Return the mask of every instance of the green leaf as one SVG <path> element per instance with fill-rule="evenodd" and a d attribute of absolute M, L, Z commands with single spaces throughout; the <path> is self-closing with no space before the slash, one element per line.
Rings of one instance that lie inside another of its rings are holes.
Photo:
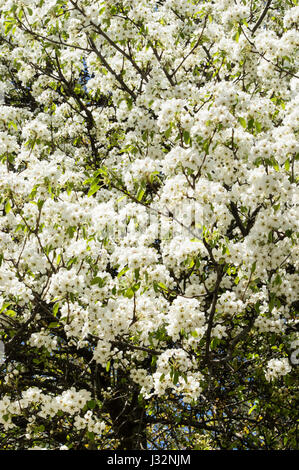
<path fill-rule="evenodd" d="M 87 402 L 87 405 L 89 409 L 94 409 L 96 406 L 96 402 L 95 400 L 91 400 Z"/>
<path fill-rule="evenodd" d="M 217 338 L 213 338 L 210 344 L 211 350 L 215 350 L 213 349 L 217 348 L 218 345 L 220 340 Z"/>
<path fill-rule="evenodd" d="M 132 288 L 128 288 L 125 293 L 125 295 L 124 293 L 125 297 L 129 298 L 129 299 L 133 298 L 134 294 L 134 290 Z"/>
<path fill-rule="evenodd" d="M 256 260 L 252 265 L 251 270 L 251 274 L 253 274 L 255 272 L 256 268 Z"/>
<path fill-rule="evenodd" d="M 99 287 L 103 287 L 105 283 L 105 279 L 104 279 L 100 277 L 95 277 L 95 278 L 91 280 L 91 285 L 98 285 Z"/>
<path fill-rule="evenodd" d="M 248 121 L 248 130 L 249 130 L 253 129 L 254 121 L 253 117 L 252 119 L 251 117 Z"/>
<path fill-rule="evenodd" d="M 249 409 L 248 414 L 249 416 L 254 410 L 257 406 L 257 404 L 255 404 Z"/>
<path fill-rule="evenodd" d="M 6 315 L 10 317 L 14 317 L 16 316 L 16 312 L 13 310 L 6 310 L 5 315 Z"/>
<path fill-rule="evenodd" d="M 9 302 L 6 303 L 5 302 L 0 310 L 0 314 L 1 313 L 7 308 L 8 308 L 11 303 Z"/>
<path fill-rule="evenodd" d="M 234 34 L 233 39 L 234 40 L 237 42 L 239 41 L 240 34 L 239 30 Z"/>
<path fill-rule="evenodd" d="M 9 21 L 5 22 L 5 25 L 4 30 L 6 36 L 10 31 L 13 28 L 14 24 L 13 22 L 7 22 Z"/>
<path fill-rule="evenodd" d="M 185 373 L 181 373 L 181 375 L 183 378 L 185 382 L 185 383 L 189 383 L 188 382 L 187 374 Z"/>
<path fill-rule="evenodd" d="M 155 367 L 157 360 L 157 356 L 153 355 L 152 357 L 151 364 L 152 367 Z"/>
<path fill-rule="evenodd" d="M 94 432 L 87 431 L 87 436 L 89 440 L 94 441 L 95 436 Z"/>
<path fill-rule="evenodd" d="M 170 126 L 165 132 L 165 137 L 168 139 L 170 136 L 172 132 L 172 126 Z"/>
<path fill-rule="evenodd" d="M 188 131 L 184 130 L 183 135 L 184 141 L 186 145 L 190 144 L 190 133 Z"/>
<path fill-rule="evenodd" d="M 138 281 L 140 277 L 140 268 L 136 268 L 134 271 L 135 275 L 135 280 Z"/>
<path fill-rule="evenodd" d="M 7 215 L 10 211 L 12 207 L 11 204 L 10 200 L 7 200 L 5 204 L 5 212 Z"/>
<path fill-rule="evenodd" d="M 59 304 L 61 303 L 57 302 L 56 302 L 53 307 L 53 315 L 56 316 L 59 308 Z"/>
<path fill-rule="evenodd" d="M 45 200 L 39 200 L 38 199 L 37 206 L 39 210 L 40 212 L 45 202 Z"/>
<path fill-rule="evenodd" d="M 275 305 L 275 297 L 272 296 L 269 302 L 269 310 L 271 313 Z"/>
<path fill-rule="evenodd" d="M 100 186 L 97 184 L 93 184 L 95 185 L 92 185 L 87 195 L 89 197 L 90 197 L 98 191 L 99 188 L 100 190 Z"/>
<path fill-rule="evenodd" d="M 137 194 L 136 199 L 139 201 L 141 201 L 145 193 L 145 189 L 141 187 L 140 187 Z"/>
<path fill-rule="evenodd" d="M 117 278 L 123 277 L 122 276 L 129 270 L 128 266 L 126 266 L 118 273 Z"/>
<path fill-rule="evenodd" d="M 205 140 L 202 146 L 204 151 L 205 151 L 206 154 L 210 153 L 209 152 L 210 142 L 208 138 L 207 140 Z"/>
<path fill-rule="evenodd" d="M 8 124 L 8 128 L 12 127 L 11 126 L 15 128 L 15 130 L 18 130 L 18 128 L 15 122 L 14 121 L 10 121 Z"/>
<path fill-rule="evenodd" d="M 262 128 L 261 122 L 260 124 L 258 121 L 255 121 L 255 126 L 258 132 L 261 132 Z"/>
<path fill-rule="evenodd" d="M 142 135 L 142 139 L 145 143 L 147 141 L 148 137 L 148 130 L 147 130 L 143 132 Z"/>
<path fill-rule="evenodd" d="M 178 383 L 179 377 L 180 376 L 179 371 L 175 370 L 173 376 L 173 384 L 176 385 Z"/>
<path fill-rule="evenodd" d="M 242 117 L 238 117 L 238 120 L 240 124 L 241 124 L 243 128 L 246 128 L 247 126 L 246 119 Z"/>
<path fill-rule="evenodd" d="M 127 289 L 124 295 L 126 295 L 124 296 L 130 299 L 133 298 L 133 297 L 135 293 L 139 288 L 140 286 L 140 282 L 139 282 L 135 284 L 131 287 Z"/>
<path fill-rule="evenodd" d="M 126 100 L 129 112 L 132 108 L 133 104 L 133 102 L 131 98 L 126 98 Z"/>
<path fill-rule="evenodd" d="M 161 282 L 160 281 L 157 285 L 164 290 L 168 290 L 167 286 Z"/>
<path fill-rule="evenodd" d="M 66 266 L 68 267 L 66 268 L 71 268 L 71 267 L 75 262 L 76 264 L 77 258 L 74 257 L 72 258 L 68 261 Z"/>
<path fill-rule="evenodd" d="M 277 209 L 278 211 L 280 207 L 280 203 L 279 203 L 275 205 L 273 205 L 274 212 L 275 211 L 276 213 Z"/>

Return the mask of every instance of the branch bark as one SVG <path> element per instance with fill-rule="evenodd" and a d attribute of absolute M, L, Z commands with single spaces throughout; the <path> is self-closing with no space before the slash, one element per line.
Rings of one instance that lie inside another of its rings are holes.
<path fill-rule="evenodd" d="M 208 323 L 206 338 L 205 359 L 204 363 L 205 362 L 210 362 L 209 353 L 210 355 L 210 350 L 211 334 L 213 326 L 213 322 L 216 311 L 216 307 L 219 289 L 223 274 L 223 267 L 219 265 L 218 264 L 217 272 L 217 276 L 214 290 L 212 303 Z"/>
<path fill-rule="evenodd" d="M 269 9 L 272 2 L 272 0 L 268 0 L 264 9 L 260 17 L 256 23 L 252 30 L 252 34 L 254 34 L 259 27 L 263 21 Z"/>
<path fill-rule="evenodd" d="M 99 50 L 97 48 L 94 42 L 91 38 L 90 36 L 87 36 L 88 41 L 92 49 L 101 61 L 105 67 L 115 78 L 118 81 L 122 88 L 124 90 L 131 96 L 133 100 L 135 100 L 137 96 L 136 95 L 126 84 L 123 80 L 120 74 L 118 74 L 113 70 Z"/>

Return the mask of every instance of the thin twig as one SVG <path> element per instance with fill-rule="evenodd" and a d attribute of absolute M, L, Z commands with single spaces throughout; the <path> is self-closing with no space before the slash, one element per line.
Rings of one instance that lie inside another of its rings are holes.
<path fill-rule="evenodd" d="M 263 21 L 269 9 L 272 2 L 272 0 L 268 0 L 264 9 L 260 17 L 256 23 L 252 30 L 252 34 L 254 34 L 259 27 Z"/>

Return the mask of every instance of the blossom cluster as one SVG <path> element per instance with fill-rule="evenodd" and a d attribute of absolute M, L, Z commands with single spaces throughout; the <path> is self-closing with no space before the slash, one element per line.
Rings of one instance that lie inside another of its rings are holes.
<path fill-rule="evenodd" d="M 8 430 L 14 427 L 12 417 L 28 413 L 48 421 L 60 412 L 74 418 L 74 428 L 101 435 L 105 428 L 104 420 L 83 407 L 92 399 L 115 400 L 110 385 L 125 381 L 130 391 L 134 386 L 146 401 L 168 397 L 170 392 L 188 406 L 210 391 L 212 371 L 234 358 L 252 361 L 252 376 L 262 370 L 266 383 L 295 372 L 289 360 L 290 346 L 296 339 L 298 296 L 298 155 L 299 87 L 297 46 L 299 8 L 294 1 L 278 2 L 282 11 L 268 10 L 266 2 L 173 0 L 154 2 L 146 0 L 13 1 L 0 0 L 0 75 L 4 97 L 0 110 L 0 314 L 9 320 L 0 324 L 0 338 L 8 347 L 7 359 L 0 366 L 6 393 L 0 391 L 0 425 Z M 27 388 L 26 371 L 34 353 L 38 357 L 30 373 L 33 378 L 40 377 L 39 386 Z M 86 389 L 74 387 L 82 366 L 86 377 Z M 56 375 L 66 389 L 55 388 Z M 13 385 L 24 377 L 24 389 Z"/>

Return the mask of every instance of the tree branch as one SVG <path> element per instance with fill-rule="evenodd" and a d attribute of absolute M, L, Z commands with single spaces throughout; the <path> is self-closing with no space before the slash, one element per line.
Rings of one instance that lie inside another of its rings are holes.
<path fill-rule="evenodd" d="M 268 0 L 264 9 L 260 17 L 256 23 L 252 30 L 252 34 L 254 34 L 259 27 L 263 21 L 269 9 L 272 2 L 272 0 Z"/>
<path fill-rule="evenodd" d="M 217 271 L 217 276 L 214 291 L 212 304 L 210 313 L 208 323 L 206 338 L 205 360 L 205 362 L 209 362 L 210 343 L 211 339 L 211 334 L 213 326 L 213 321 L 216 311 L 216 307 L 219 289 L 223 274 L 223 267 L 219 265 Z"/>
<path fill-rule="evenodd" d="M 87 36 L 88 41 L 92 49 L 101 61 L 106 68 L 115 78 L 118 81 L 124 91 L 125 90 L 135 101 L 136 97 L 136 94 L 126 85 L 121 76 L 121 75 L 116 73 L 111 67 L 101 53 L 97 48 L 94 42 L 91 38 L 90 36 Z"/>

